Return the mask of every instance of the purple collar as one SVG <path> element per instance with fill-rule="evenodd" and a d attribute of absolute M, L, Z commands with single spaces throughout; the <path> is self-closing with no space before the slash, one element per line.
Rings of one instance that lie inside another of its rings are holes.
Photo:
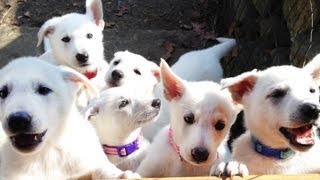
<path fill-rule="evenodd" d="M 118 155 L 120 157 L 124 157 L 128 156 L 133 153 L 139 149 L 143 140 L 143 136 L 141 135 L 139 135 L 138 138 L 131 143 L 125 145 L 119 146 L 111 146 L 104 144 L 102 145 L 103 151 L 104 149 L 105 154 L 110 155 Z"/>

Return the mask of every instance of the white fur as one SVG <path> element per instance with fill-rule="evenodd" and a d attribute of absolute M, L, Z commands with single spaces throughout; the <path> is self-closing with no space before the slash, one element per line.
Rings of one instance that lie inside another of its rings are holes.
<path fill-rule="evenodd" d="M 0 119 L 5 133 L 6 141 L 1 150 L 1 160 L 0 179 L 62 179 L 73 178 L 92 173 L 94 178 L 116 178 L 126 176 L 137 177 L 130 172 L 123 172 L 110 163 L 102 151 L 98 138 L 93 128 L 88 121 L 81 117 L 75 105 L 76 94 L 80 84 L 92 90 L 92 88 L 89 82 L 84 76 L 69 68 L 63 68 L 49 64 L 34 57 L 23 57 L 13 61 L 3 68 L 0 72 L 0 89 L 1 93 L 0 106 Z M 26 151 L 12 144 L 10 138 L 24 133 L 28 134 L 41 133 L 47 131 L 41 141 L 37 146 Z M 18 111 L 27 113 L 32 117 L 31 122 L 31 129 L 14 132 L 9 125 L 9 116 Z M 40 94 L 40 87 L 45 87 L 51 90 L 46 94 Z M 8 87 L 8 95 L 4 97 L 5 93 L 5 87 Z"/>
<path fill-rule="evenodd" d="M 193 51 L 187 53 L 182 55 L 175 64 L 172 65 L 172 71 L 182 78 L 188 81 L 197 81 L 210 80 L 215 82 L 219 82 L 223 76 L 223 70 L 219 60 L 236 45 L 236 41 L 233 39 L 220 37 L 216 39 L 221 43 L 206 49 Z"/>
<path fill-rule="evenodd" d="M 260 72 L 253 71 L 245 73 L 236 77 L 222 80 L 222 85 L 229 88 L 233 95 L 233 99 L 244 105 L 245 123 L 248 131 L 233 142 L 233 159 L 242 166 L 242 170 L 235 166 L 231 167 L 226 163 L 227 170 L 221 167 L 217 170 L 214 166 L 211 174 L 218 175 L 224 171 L 229 175 L 238 173 L 245 175 L 248 173 L 243 168 L 243 164 L 247 166 L 250 174 L 289 174 L 320 173 L 320 158 L 318 154 L 320 150 L 319 140 L 316 134 L 315 139 L 315 143 L 312 147 L 304 148 L 292 144 L 279 130 L 281 127 L 292 128 L 297 128 L 309 124 L 316 125 L 318 120 L 314 119 L 309 122 L 303 119 L 300 107 L 306 103 L 309 103 L 319 107 L 319 91 L 316 83 L 320 78 L 320 68 L 319 63 L 312 62 L 314 66 L 307 66 L 302 69 L 291 66 L 282 66 L 272 67 Z M 253 148 L 251 137 L 253 135 L 265 145 L 277 149 L 289 148 L 296 152 L 294 156 L 287 159 L 280 160 L 264 156 L 256 152 Z M 287 93 L 283 96 L 279 98 L 273 97 L 271 94 L 280 89 L 288 89 Z M 314 125 L 311 130 L 315 133 L 316 129 Z M 311 89 L 315 90 L 312 93 Z M 245 93 L 238 93 L 241 91 Z"/>
<path fill-rule="evenodd" d="M 179 156 L 169 143 L 168 136 L 169 125 L 163 128 L 155 138 L 149 149 L 146 157 L 142 162 L 137 171 L 144 177 L 188 176 L 204 176 L 208 175 L 212 164 L 229 158 L 230 154 L 226 144 L 229 130 L 235 119 L 238 112 L 238 107 L 234 105 L 230 93 L 226 91 L 222 91 L 220 86 L 216 83 L 207 81 L 199 82 L 189 82 L 181 79 L 172 73 L 165 61 L 162 61 L 160 66 L 162 82 L 164 87 L 164 95 L 168 101 L 170 112 L 170 125 L 173 131 L 173 139 L 180 148 L 180 152 L 183 159 L 181 162 Z M 206 159 L 200 162 L 192 157 L 192 150 L 199 147 L 206 149 L 209 155 Z M 184 116 L 190 113 L 194 114 L 195 120 L 193 124 L 187 124 L 184 120 Z M 224 123 L 225 127 L 219 131 L 214 127 L 220 122 Z M 217 160 L 217 152 L 219 155 Z"/>
<path fill-rule="evenodd" d="M 144 90 L 144 88 L 139 88 L 135 83 L 135 87 L 126 85 L 118 87 L 110 88 L 102 92 L 99 98 L 92 100 L 86 109 L 85 112 L 89 118 L 89 120 L 95 128 L 101 143 L 111 146 L 120 146 L 131 143 L 139 137 L 141 133 L 141 127 L 157 118 L 160 110 L 160 106 L 158 107 L 152 106 L 153 101 L 160 100 L 155 98 L 152 92 Z M 135 171 L 138 166 L 144 157 L 149 144 L 147 140 L 143 139 L 140 148 L 136 151 L 128 156 L 124 157 L 120 157 L 117 155 L 107 155 L 109 160 L 119 168 L 125 170 L 130 170 Z M 128 101 L 127 105 L 119 107 L 121 103 Z"/>
<path fill-rule="evenodd" d="M 128 51 L 119 51 L 114 54 L 114 58 L 111 60 L 109 68 L 105 76 L 105 81 L 107 85 L 106 89 L 107 88 L 121 86 L 130 83 L 135 83 L 141 81 L 145 84 L 142 85 L 148 89 L 153 87 L 154 85 L 158 83 L 159 75 L 159 67 L 153 62 L 148 60 L 142 56 Z M 112 73 L 115 71 L 119 72 L 124 76 L 118 80 L 116 80 L 112 77 Z"/>
<path fill-rule="evenodd" d="M 108 63 L 104 60 L 103 36 L 102 32 L 104 27 L 102 4 L 100 0 L 86 0 L 86 14 L 72 13 L 67 14 L 60 17 L 55 17 L 45 22 L 40 29 L 38 33 L 38 47 L 44 39 L 46 52 L 39 57 L 51 63 L 55 64 L 68 66 L 83 74 L 97 69 L 97 76 L 91 79 L 92 84 L 101 90 L 105 86 L 104 77 L 106 71 L 108 67 Z M 78 53 L 82 54 L 86 53 L 88 56 L 88 61 L 84 64 L 79 63 L 76 57 Z M 70 42 L 65 42 L 61 40 L 66 37 L 70 37 Z M 88 34 L 92 34 L 92 38 L 87 38 Z"/>

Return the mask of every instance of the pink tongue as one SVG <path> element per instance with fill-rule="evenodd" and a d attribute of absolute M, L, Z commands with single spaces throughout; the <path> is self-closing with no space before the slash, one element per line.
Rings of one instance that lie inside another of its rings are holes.
<path fill-rule="evenodd" d="M 300 132 L 295 134 L 296 136 L 295 138 L 296 142 L 297 142 L 304 145 L 314 144 L 314 134 L 312 130 L 312 128 L 306 131 L 302 132 Z"/>

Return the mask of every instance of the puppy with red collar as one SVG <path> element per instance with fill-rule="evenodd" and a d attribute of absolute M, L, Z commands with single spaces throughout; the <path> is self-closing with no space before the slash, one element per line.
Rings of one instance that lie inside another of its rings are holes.
<path fill-rule="evenodd" d="M 105 86 L 104 77 L 106 71 L 108 67 L 108 63 L 104 60 L 103 36 L 102 32 L 104 28 L 102 5 L 101 0 L 86 0 L 86 14 L 72 13 L 67 14 L 60 17 L 55 17 L 45 22 L 40 29 L 38 33 L 38 47 L 44 39 L 45 53 L 39 57 L 54 64 L 68 66 L 85 75 L 96 88 L 100 90 Z"/>

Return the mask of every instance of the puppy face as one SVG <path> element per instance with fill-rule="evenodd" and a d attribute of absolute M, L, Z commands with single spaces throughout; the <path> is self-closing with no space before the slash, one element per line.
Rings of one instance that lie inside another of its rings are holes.
<path fill-rule="evenodd" d="M 98 99 L 92 101 L 89 105 L 87 110 L 87 114 L 89 114 L 89 119 L 93 124 L 96 129 L 99 136 L 102 141 L 104 141 L 104 138 L 108 138 L 113 137 L 119 135 L 123 135 L 129 134 L 135 130 L 140 128 L 147 123 L 152 121 L 156 119 L 159 113 L 160 108 L 161 104 L 160 99 L 155 98 L 153 94 L 149 92 L 144 91 L 135 89 L 134 91 L 132 87 L 122 86 L 108 89 L 104 91 Z"/>
<path fill-rule="evenodd" d="M 311 75 L 317 72 L 308 72 L 304 69 L 301 69 L 290 66 L 281 66 L 277 67 L 273 67 L 261 72 L 253 72 L 242 75 L 233 79 L 232 78 L 222 81 L 222 84 L 226 84 L 229 88 L 236 100 L 244 105 L 245 118 L 247 126 L 253 134 L 265 144 L 274 148 L 284 148 L 288 147 L 300 151 L 308 150 L 315 142 L 315 125 L 318 119 L 320 110 L 319 101 L 319 91 L 314 79 L 317 77 Z"/>
<path fill-rule="evenodd" d="M 179 147 L 181 155 L 185 160 L 194 165 L 211 164 L 217 159 L 217 149 L 223 140 L 225 140 L 230 128 L 234 121 L 239 110 L 237 106 L 233 102 L 230 93 L 226 91 L 222 91 L 220 86 L 212 82 L 187 82 L 174 75 L 169 68 L 167 64 L 163 61 L 161 64 L 161 75 L 164 87 L 164 95 L 169 102 L 171 118 L 171 127 L 173 131 L 173 136 L 174 140 Z"/>
<path fill-rule="evenodd" d="M 121 86 L 130 82 L 144 81 L 146 86 L 147 84 L 152 86 L 158 82 L 159 76 L 159 70 L 158 66 L 154 63 L 137 54 L 132 53 L 128 51 L 121 51 L 114 54 L 114 57 L 110 63 L 110 65 L 105 77 L 106 84 L 110 87 L 114 87 Z"/>
<path fill-rule="evenodd" d="M 14 149 L 20 153 L 35 153 L 47 145 L 50 140 L 55 139 L 60 135 L 71 108 L 74 102 L 74 95 L 77 90 L 77 86 L 70 82 L 81 80 L 73 74 L 62 70 L 59 67 L 51 65 L 43 61 L 31 57 L 29 58 L 21 58 L 14 61 L 3 68 L 0 72 L 0 118 L 3 127 Z"/>
<path fill-rule="evenodd" d="M 90 4 L 87 0 L 87 13 L 85 14 L 71 13 L 60 17 L 56 17 L 47 21 L 41 28 L 38 34 L 38 46 L 41 42 L 45 36 L 49 39 L 53 54 L 55 55 L 55 57 L 60 64 L 68 66 L 82 73 L 96 71 L 99 61 L 104 59 L 103 49 L 103 45 L 102 41 L 103 37 L 102 32 L 104 24 L 103 20 L 102 9 L 100 0 L 93 0 Z"/>

